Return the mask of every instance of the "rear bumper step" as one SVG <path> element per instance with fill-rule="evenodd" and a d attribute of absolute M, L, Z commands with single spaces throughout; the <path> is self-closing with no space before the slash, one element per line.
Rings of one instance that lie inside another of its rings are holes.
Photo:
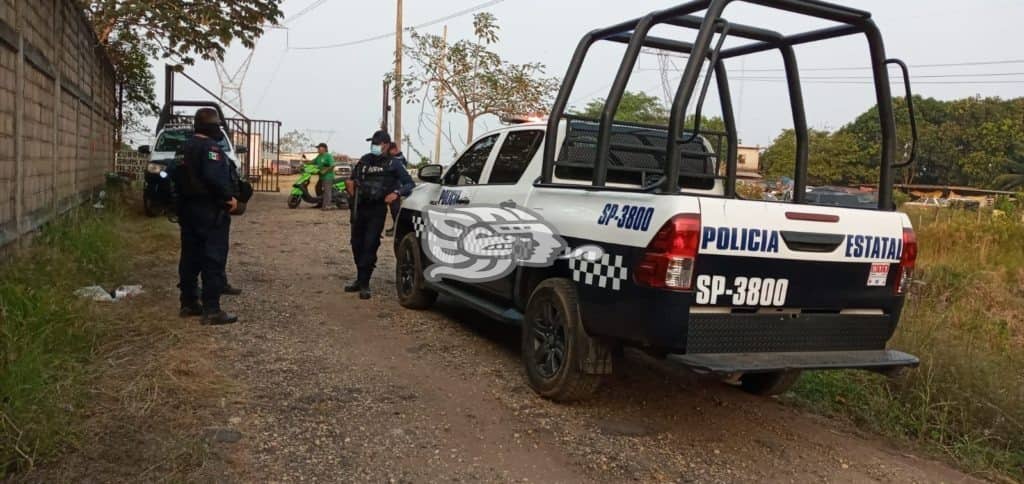
<path fill-rule="evenodd" d="M 919 359 L 913 355 L 893 350 L 872 350 L 868 351 L 791 352 L 779 353 L 684 354 L 675 354 L 667 356 L 668 360 L 696 369 L 716 373 L 754 373 L 793 370 L 858 369 L 881 371 L 903 367 L 916 367 L 919 363 Z"/>

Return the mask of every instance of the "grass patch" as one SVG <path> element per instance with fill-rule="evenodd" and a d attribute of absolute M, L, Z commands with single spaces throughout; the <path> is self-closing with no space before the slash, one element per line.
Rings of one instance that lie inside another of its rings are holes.
<path fill-rule="evenodd" d="M 812 409 L 849 418 L 865 428 L 945 454 L 974 474 L 992 479 L 1024 479 L 1024 226 L 1017 215 L 998 218 L 954 211 L 942 215 L 914 217 L 920 249 L 915 284 L 891 346 L 920 356 L 921 367 L 893 380 L 861 372 L 822 372 L 805 374 L 790 397 Z"/>
<path fill-rule="evenodd" d="M 56 454 L 76 439 L 76 424 L 88 396 L 87 387 L 95 372 L 91 363 L 101 353 L 100 349 L 117 329 L 119 324 L 95 304 L 79 299 L 72 294 L 77 287 L 96 284 L 109 288 L 127 282 L 134 255 L 144 250 L 148 242 L 157 241 L 165 247 L 173 242 L 166 227 L 127 227 L 124 210 L 113 202 L 105 211 L 97 211 L 89 207 L 77 210 L 44 228 L 29 248 L 0 266 L 0 421 L 0 477 L 29 467 Z"/>

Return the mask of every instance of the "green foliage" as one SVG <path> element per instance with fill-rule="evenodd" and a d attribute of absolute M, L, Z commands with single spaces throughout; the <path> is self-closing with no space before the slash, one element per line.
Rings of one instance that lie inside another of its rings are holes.
<path fill-rule="evenodd" d="M 74 413 L 68 410 L 77 407 L 84 393 L 85 366 L 93 352 L 101 327 L 87 305 L 71 294 L 82 285 L 119 283 L 126 270 L 124 254 L 125 244 L 114 222 L 120 213 L 95 214 L 89 209 L 83 209 L 45 228 L 31 249 L 0 267 L 0 387 L 0 472 L 0 476 L 50 455 L 72 438 L 70 428 Z"/>
<path fill-rule="evenodd" d="M 615 116 L 616 121 L 666 126 L 669 121 L 669 112 L 657 97 L 648 95 L 642 92 L 625 91 Z M 600 119 L 604 106 L 604 99 L 593 99 L 582 110 L 574 111 L 575 115 L 593 119 Z M 700 131 L 704 133 L 725 131 L 725 124 L 723 119 L 719 117 L 702 117 Z M 695 115 L 689 115 L 686 120 L 686 129 L 694 128 Z"/>
<path fill-rule="evenodd" d="M 617 121 L 659 125 L 667 125 L 669 118 L 668 111 L 657 97 L 651 96 L 641 92 L 632 92 L 628 91 L 624 93 L 615 117 Z M 593 119 L 600 119 L 605 104 L 603 99 L 593 99 L 582 110 L 573 114 Z"/>
<path fill-rule="evenodd" d="M 911 196 L 901 190 L 893 190 L 893 200 L 897 208 L 902 207 L 906 203 L 911 201 Z"/>
<path fill-rule="evenodd" d="M 1024 148 L 1017 146 L 1009 157 L 1010 158 L 1005 167 L 1005 174 L 996 177 L 994 184 L 997 188 L 1004 190 L 1018 190 L 1024 188 Z"/>
<path fill-rule="evenodd" d="M 149 68 L 149 58 L 163 58 L 186 65 L 192 65 L 197 57 L 208 60 L 222 60 L 227 47 L 236 40 L 248 49 L 254 47 L 256 39 L 262 35 L 265 25 L 277 22 L 281 17 L 280 0 L 231 0 L 188 2 L 173 0 L 76 0 L 91 22 L 100 42 L 106 49 L 114 65 L 116 79 L 124 95 L 126 119 L 124 128 L 133 126 L 156 109 L 153 87 L 154 78 Z"/>
<path fill-rule="evenodd" d="M 475 40 L 459 40 L 451 45 L 438 35 L 411 32 L 412 42 L 406 46 L 405 54 L 412 62 L 412 67 L 403 79 L 403 85 L 395 87 L 404 93 L 408 102 L 430 102 L 439 105 L 439 96 L 443 96 L 442 107 L 448 111 L 461 113 L 468 118 L 467 139 L 472 141 L 476 120 L 485 115 L 504 117 L 545 113 L 558 84 L 557 79 L 544 77 L 545 66 L 540 63 L 513 64 L 504 60 L 489 47 L 498 41 L 498 28 L 496 18 L 487 12 L 474 15 Z"/>
<path fill-rule="evenodd" d="M 915 166 L 900 173 L 902 183 L 969 186 L 1012 189 L 1024 185 L 1024 160 L 1021 148 L 1024 144 L 1024 98 L 1005 100 L 998 98 L 970 98 L 952 101 L 941 101 L 930 98 L 915 97 L 914 101 L 919 129 L 918 160 Z M 809 177 L 813 183 L 828 184 L 877 183 L 881 135 L 877 107 L 873 107 L 834 133 L 811 130 Z M 795 146 L 792 129 L 783 132 L 770 149 L 767 163 L 769 175 L 792 175 Z M 907 157 L 910 140 L 909 116 L 904 99 L 895 99 L 894 103 L 898 139 L 897 160 Z"/>
<path fill-rule="evenodd" d="M 854 136 L 841 131 L 836 133 L 809 129 L 808 180 L 811 185 L 853 184 L 870 182 L 873 177 L 877 180 L 877 169 L 864 162 Z M 763 154 L 762 162 L 766 175 L 776 178 L 781 176 L 794 177 L 796 153 L 796 132 L 790 129 L 784 131 Z"/>
<path fill-rule="evenodd" d="M 920 249 L 915 283 L 891 346 L 920 356 L 922 365 L 893 380 L 855 371 L 807 373 L 793 391 L 794 399 L 819 411 L 845 416 L 864 427 L 944 453 L 983 477 L 1011 476 L 1011 480 L 1024 478 L 1024 289 L 1024 225 L 1017 219 L 960 211 L 910 213 L 916 226 Z"/>

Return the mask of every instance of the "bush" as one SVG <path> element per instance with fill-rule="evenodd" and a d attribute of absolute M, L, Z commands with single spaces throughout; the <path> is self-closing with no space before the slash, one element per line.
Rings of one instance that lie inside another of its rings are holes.
<path fill-rule="evenodd" d="M 916 228 L 920 248 L 916 281 L 891 346 L 920 356 L 921 366 L 894 380 L 857 372 L 829 372 L 808 374 L 795 389 L 794 396 L 800 402 L 829 413 L 844 415 L 872 430 L 901 439 L 913 441 L 951 456 L 966 468 L 991 478 L 997 474 L 1024 478 L 1024 243 L 1024 225 L 1010 218 L 979 217 L 970 213 L 954 212 L 948 217 Z"/>
<path fill-rule="evenodd" d="M 107 211 L 99 214 L 88 208 L 73 213 L 45 228 L 31 247 L 0 268 L 0 314 L 2 318 L 0 346 L 0 476 L 31 464 L 37 459 L 51 455 L 72 438 L 72 416 L 81 403 L 87 367 L 104 326 L 88 306 L 72 294 L 76 287 L 89 284 L 113 285 L 126 271 L 125 244 L 115 224 L 121 213 Z"/>

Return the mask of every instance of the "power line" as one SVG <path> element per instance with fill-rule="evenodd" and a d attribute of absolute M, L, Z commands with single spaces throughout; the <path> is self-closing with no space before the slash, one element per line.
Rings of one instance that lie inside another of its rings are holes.
<path fill-rule="evenodd" d="M 912 79 L 939 78 L 957 78 L 990 77 L 1024 76 L 1024 72 L 1001 72 L 997 73 L 955 73 L 941 74 L 911 75 Z M 834 76 L 800 76 L 801 80 L 833 80 L 856 79 L 873 79 L 873 76 L 868 75 L 848 76 L 843 76 L 838 75 Z M 645 68 L 637 69 L 638 72 L 654 72 L 662 70 L 660 68 Z M 893 79 L 898 79 L 902 80 L 902 76 L 892 76 Z M 766 71 L 754 71 L 748 70 L 745 72 L 768 72 Z"/>
<path fill-rule="evenodd" d="M 303 16 L 322 5 L 327 1 L 325 0 L 316 0 L 305 7 L 294 15 L 286 19 L 281 25 L 286 25 L 293 22 Z"/>
<path fill-rule="evenodd" d="M 981 61 L 971 62 L 944 63 L 938 64 L 918 64 L 908 66 L 911 68 L 927 68 L 950 67 L 984 66 L 999 65 L 1024 64 L 1024 59 L 1010 59 L 1006 60 Z M 843 71 L 872 70 L 871 66 L 857 67 L 845 66 L 847 67 L 824 67 L 800 68 L 801 71 Z M 746 69 L 747 72 L 783 72 L 784 68 L 762 68 L 760 69 Z"/>
<path fill-rule="evenodd" d="M 996 84 L 1020 84 L 1024 85 L 1024 79 L 1019 80 L 995 80 L 957 81 L 923 81 L 913 82 L 914 85 L 973 85 Z M 873 85 L 874 81 L 864 81 L 833 79 L 822 79 L 805 81 L 801 78 L 801 83 L 814 84 L 846 84 Z M 778 77 L 733 77 L 729 80 L 760 82 L 788 82 L 786 78 Z M 889 80 L 894 84 L 902 84 L 902 79 L 894 79 Z"/>
<path fill-rule="evenodd" d="M 506 0 L 491 0 L 466 9 L 410 27 L 403 29 L 408 31 L 425 28 L 434 25 L 484 9 L 504 2 Z M 391 38 L 395 36 L 395 32 L 388 33 L 362 39 L 327 45 L 291 47 L 292 50 L 317 50 L 347 47 Z"/>

